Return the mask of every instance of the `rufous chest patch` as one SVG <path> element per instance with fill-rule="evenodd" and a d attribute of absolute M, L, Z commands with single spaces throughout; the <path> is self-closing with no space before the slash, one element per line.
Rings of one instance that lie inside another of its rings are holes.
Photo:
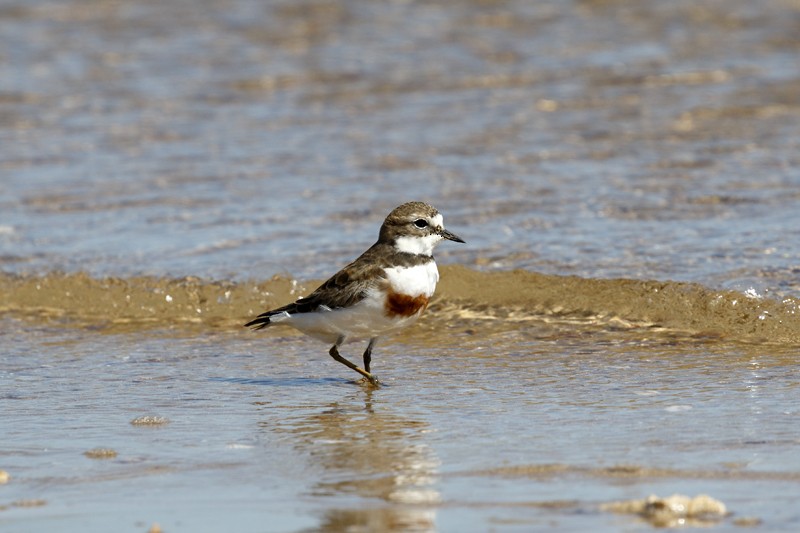
<path fill-rule="evenodd" d="M 430 299 L 424 293 L 414 297 L 395 292 L 390 289 L 388 293 L 384 306 L 384 311 L 387 317 L 410 317 L 425 310 Z"/>

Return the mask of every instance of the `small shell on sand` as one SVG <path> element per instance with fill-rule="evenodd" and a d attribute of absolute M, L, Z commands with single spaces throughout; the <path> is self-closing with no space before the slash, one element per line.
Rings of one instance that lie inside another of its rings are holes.
<path fill-rule="evenodd" d="M 0 485 L 5 484 L 9 482 L 11 478 L 10 474 L 6 471 L 4 470 L 0 470 Z"/>
<path fill-rule="evenodd" d="M 740 517 L 733 520 L 733 524 L 739 527 L 756 527 L 762 525 L 762 520 L 757 517 Z"/>
<path fill-rule="evenodd" d="M 26 499 L 22 500 L 18 500 L 11 503 L 12 506 L 22 508 L 27 508 L 38 507 L 46 505 L 46 500 L 42 499 Z"/>
<path fill-rule="evenodd" d="M 601 506 L 601 510 L 618 513 L 637 514 L 658 527 L 698 526 L 707 525 L 720 520 L 726 515 L 727 511 L 724 503 L 706 495 L 699 495 L 693 498 L 676 494 L 666 498 L 661 498 L 653 495 L 641 500 L 632 500 L 606 503 Z"/>
<path fill-rule="evenodd" d="M 168 424 L 170 422 L 167 418 L 159 416 L 146 416 L 142 416 L 132 419 L 129 424 L 136 426 L 156 426 Z"/>
<path fill-rule="evenodd" d="M 92 459 L 108 459 L 117 457 L 118 453 L 114 450 L 109 448 L 95 448 L 84 452 L 85 456 Z"/>

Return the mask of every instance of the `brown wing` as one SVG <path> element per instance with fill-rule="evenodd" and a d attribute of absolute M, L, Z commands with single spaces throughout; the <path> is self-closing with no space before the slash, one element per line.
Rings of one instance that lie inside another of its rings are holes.
<path fill-rule="evenodd" d="M 294 303 L 302 307 L 310 306 L 310 309 L 298 309 L 298 312 L 315 311 L 321 304 L 332 309 L 351 306 L 365 298 L 369 289 L 373 288 L 383 276 L 383 268 L 373 264 L 364 264 L 359 261 L 355 261 L 341 270 L 325 282 L 308 296 Z"/>
<path fill-rule="evenodd" d="M 374 261 L 375 245 L 361 256 L 331 277 L 310 294 L 288 305 L 262 313 L 255 319 L 249 322 L 244 326 L 261 329 L 269 325 L 271 316 L 285 312 L 292 314 L 314 312 L 322 305 L 332 309 L 351 306 L 365 298 L 369 290 L 378 284 L 384 276 L 383 267 Z"/>

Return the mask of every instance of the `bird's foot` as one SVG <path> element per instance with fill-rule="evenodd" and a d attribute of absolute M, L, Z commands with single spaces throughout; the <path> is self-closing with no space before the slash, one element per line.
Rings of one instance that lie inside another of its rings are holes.
<path fill-rule="evenodd" d="M 377 377 L 370 374 L 369 377 L 366 376 L 358 380 L 357 383 L 361 385 L 368 385 L 374 387 L 380 387 L 380 383 Z"/>

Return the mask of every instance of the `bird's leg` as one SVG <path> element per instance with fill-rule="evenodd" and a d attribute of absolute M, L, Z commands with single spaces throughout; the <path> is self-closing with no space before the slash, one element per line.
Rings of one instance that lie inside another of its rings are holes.
<path fill-rule="evenodd" d="M 338 346 L 340 346 L 345 339 L 341 336 L 337 341 L 337 343 L 332 346 L 329 352 L 330 356 L 335 360 L 354 370 L 360 374 L 375 386 L 379 385 L 377 379 L 368 372 L 341 356 L 338 351 Z"/>
<path fill-rule="evenodd" d="M 365 351 L 363 355 L 364 369 L 368 372 L 370 372 L 370 368 L 371 356 L 372 350 L 378 338 L 376 337 L 371 338 Z"/>

